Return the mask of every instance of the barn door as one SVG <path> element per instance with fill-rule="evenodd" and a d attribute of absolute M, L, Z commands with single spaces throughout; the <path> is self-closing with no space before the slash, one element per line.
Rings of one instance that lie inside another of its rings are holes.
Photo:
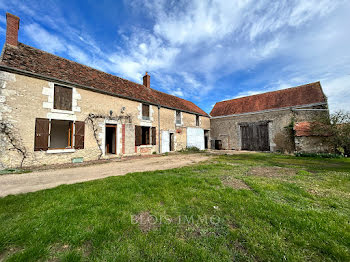
<path fill-rule="evenodd" d="M 247 125 L 245 126 L 241 126 L 241 149 L 244 150 L 251 150 L 250 147 L 250 137 L 252 137 L 251 130 L 249 126 Z"/>
<path fill-rule="evenodd" d="M 264 122 L 258 122 L 254 123 L 249 123 L 242 125 L 241 126 L 241 150 L 258 151 L 268 151 L 270 150 L 269 146 L 269 142 L 268 123 Z"/>

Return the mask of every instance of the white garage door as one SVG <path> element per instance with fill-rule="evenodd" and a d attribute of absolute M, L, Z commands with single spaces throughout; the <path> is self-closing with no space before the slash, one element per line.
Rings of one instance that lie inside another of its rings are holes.
<path fill-rule="evenodd" d="M 204 130 L 201 128 L 196 128 L 188 127 L 187 130 L 187 147 L 196 147 L 200 149 L 200 150 L 204 150 Z"/>
<path fill-rule="evenodd" d="M 162 140 L 161 146 L 161 150 L 162 148 L 161 152 L 164 153 L 169 152 L 170 150 L 169 135 L 169 131 L 162 131 L 162 137 L 161 142 Z"/>

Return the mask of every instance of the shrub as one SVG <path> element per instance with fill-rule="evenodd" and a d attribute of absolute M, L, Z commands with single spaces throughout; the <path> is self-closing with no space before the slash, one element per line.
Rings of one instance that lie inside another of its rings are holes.
<path fill-rule="evenodd" d="M 202 152 L 199 148 L 195 147 L 186 147 L 188 148 L 182 149 L 178 152 L 185 153 L 197 153 Z"/>
<path fill-rule="evenodd" d="M 295 156 L 298 157 L 306 157 L 323 158 L 342 158 L 343 156 L 339 154 L 323 153 L 295 153 Z"/>
<path fill-rule="evenodd" d="M 327 144 L 332 149 L 335 154 L 350 155 L 350 112 L 339 111 L 334 113 L 329 116 L 324 116 L 316 119 L 312 127 L 312 133 L 319 136 L 323 138 L 323 143 Z"/>

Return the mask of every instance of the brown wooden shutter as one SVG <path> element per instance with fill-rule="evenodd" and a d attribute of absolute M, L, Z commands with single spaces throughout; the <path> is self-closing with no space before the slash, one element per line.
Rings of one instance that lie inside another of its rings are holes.
<path fill-rule="evenodd" d="M 84 142 L 85 126 L 85 122 L 83 121 L 76 121 L 75 124 L 75 149 L 83 149 L 84 147 Z"/>
<path fill-rule="evenodd" d="M 142 104 L 142 116 L 148 118 L 149 118 L 150 113 L 149 112 L 149 107 L 150 109 L 149 105 L 146 104 Z"/>
<path fill-rule="evenodd" d="M 54 109 L 65 110 L 71 111 L 72 109 L 72 88 L 55 85 L 54 90 Z"/>
<path fill-rule="evenodd" d="M 34 151 L 38 151 L 42 150 L 44 151 L 48 150 L 48 146 L 49 130 L 49 119 L 38 118 L 36 119 L 35 130 L 35 138 Z"/>
<path fill-rule="evenodd" d="M 156 127 L 152 127 L 152 145 L 156 145 Z"/>
<path fill-rule="evenodd" d="M 135 126 L 135 146 L 140 146 L 142 143 L 142 127 L 140 126 Z"/>

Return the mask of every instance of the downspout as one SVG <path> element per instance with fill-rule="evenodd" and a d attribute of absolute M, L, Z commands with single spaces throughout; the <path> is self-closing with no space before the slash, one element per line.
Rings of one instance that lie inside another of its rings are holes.
<path fill-rule="evenodd" d="M 161 153 L 160 137 L 160 105 L 158 105 L 158 148 L 159 152 L 157 153 Z"/>

